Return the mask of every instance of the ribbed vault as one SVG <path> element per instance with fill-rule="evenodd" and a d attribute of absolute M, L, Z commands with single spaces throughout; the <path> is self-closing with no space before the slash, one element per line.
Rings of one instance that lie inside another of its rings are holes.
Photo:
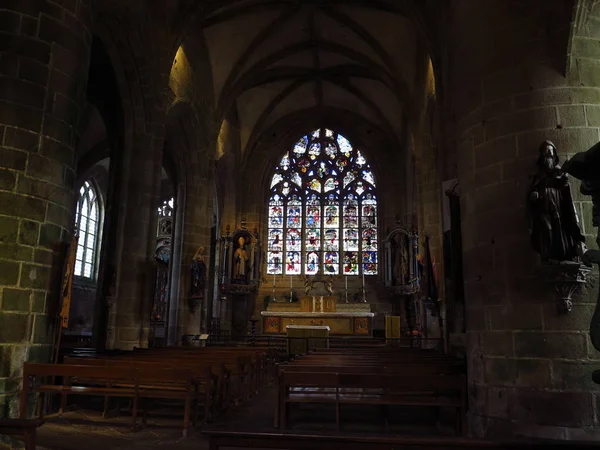
<path fill-rule="evenodd" d="M 417 117 L 422 106 L 422 82 L 428 62 L 429 46 L 421 19 L 425 2 L 404 1 L 400 2 L 368 0 L 290 1 L 239 0 L 208 3 L 194 22 L 194 32 L 202 31 L 207 44 L 212 68 L 217 119 L 222 120 L 234 107 L 238 114 L 242 152 L 255 144 L 258 136 L 281 119 L 303 110 L 318 116 L 327 109 L 335 108 L 347 111 L 370 123 L 377 124 L 392 142 L 401 142 L 406 123 Z"/>

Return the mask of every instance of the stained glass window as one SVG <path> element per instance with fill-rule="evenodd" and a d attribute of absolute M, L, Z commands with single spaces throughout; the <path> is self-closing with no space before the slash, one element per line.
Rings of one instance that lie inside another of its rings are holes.
<path fill-rule="evenodd" d="M 76 230 L 78 234 L 78 241 L 74 274 L 86 278 L 94 278 L 95 274 L 96 252 L 99 245 L 97 237 L 99 228 L 100 216 L 99 204 L 96 192 L 91 183 L 86 181 L 80 189 L 76 212 Z"/>
<path fill-rule="evenodd" d="M 268 217 L 267 274 L 312 275 L 319 273 L 327 275 L 376 275 L 378 270 L 378 209 L 374 174 L 363 153 L 354 147 L 344 136 L 329 129 L 318 129 L 300 139 L 280 160 L 271 181 Z"/>

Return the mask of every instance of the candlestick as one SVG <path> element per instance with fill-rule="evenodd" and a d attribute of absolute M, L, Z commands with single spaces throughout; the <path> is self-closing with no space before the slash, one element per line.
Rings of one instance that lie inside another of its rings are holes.
<path fill-rule="evenodd" d="M 288 301 L 292 302 L 293 294 L 293 277 L 294 276 L 290 275 L 290 300 Z"/>
<path fill-rule="evenodd" d="M 348 277 L 346 276 L 344 277 L 345 281 L 345 303 L 348 303 L 348 285 L 347 280 L 348 282 Z"/>
<path fill-rule="evenodd" d="M 366 303 L 365 283 L 365 266 L 363 261 L 363 265 L 362 270 L 363 268 L 362 275 L 362 302 L 365 303 Z"/>

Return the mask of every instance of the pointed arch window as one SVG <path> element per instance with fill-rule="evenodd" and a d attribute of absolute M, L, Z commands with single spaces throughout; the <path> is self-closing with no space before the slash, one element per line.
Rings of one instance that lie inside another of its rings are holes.
<path fill-rule="evenodd" d="M 75 268 L 74 272 L 76 276 L 87 278 L 94 278 L 95 274 L 97 250 L 99 246 L 98 238 L 100 217 L 100 205 L 96 191 L 91 182 L 86 181 L 80 189 L 79 194 L 76 211 L 76 231 L 78 234 L 78 239 Z"/>
<path fill-rule="evenodd" d="M 271 180 L 268 210 L 267 274 L 312 275 L 319 273 L 327 275 L 374 275 L 378 273 L 378 210 L 375 178 L 371 168 L 361 151 L 354 148 L 344 136 L 329 129 L 318 129 L 300 139 L 293 148 L 283 155 Z"/>

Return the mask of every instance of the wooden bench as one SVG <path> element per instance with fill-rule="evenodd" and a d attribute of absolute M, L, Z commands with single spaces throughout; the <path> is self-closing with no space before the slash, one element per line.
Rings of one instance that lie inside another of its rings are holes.
<path fill-rule="evenodd" d="M 36 450 L 36 431 L 45 421 L 38 419 L 0 419 L 0 434 L 14 436 L 22 437 L 22 439 L 25 443 L 25 450 Z"/>
<path fill-rule="evenodd" d="M 457 437 L 412 437 L 408 436 L 376 437 L 337 435 L 320 435 L 281 433 L 240 432 L 213 430 L 207 430 L 202 433 L 209 438 L 209 450 L 219 450 L 225 448 L 241 448 L 303 450 L 313 450 L 317 448 L 325 448 L 329 450 L 445 450 L 484 449 L 511 450 L 524 449 L 528 450 L 553 448 L 575 450 L 590 450 L 598 447 L 598 442 L 535 440 L 531 439 L 509 442 L 497 442 L 486 440 L 461 438 Z"/>
<path fill-rule="evenodd" d="M 132 427 L 136 428 L 138 409 L 140 399 L 176 399 L 184 401 L 183 435 L 186 436 L 189 428 L 191 408 L 197 400 L 198 395 L 193 374 L 189 369 L 175 369 L 157 368 L 151 371 L 146 371 L 131 367 L 121 367 L 90 365 L 78 365 L 25 363 L 23 370 L 23 386 L 20 399 L 20 417 L 24 419 L 27 415 L 27 399 L 31 393 L 39 393 L 37 415 L 43 418 L 43 397 L 47 394 L 60 394 L 63 399 L 60 403 L 65 404 L 67 395 L 81 395 L 100 396 L 105 398 L 105 403 L 112 397 L 132 398 Z M 62 386 L 53 382 L 56 377 L 63 377 Z M 177 389 L 170 388 L 176 384 L 182 387 Z"/>
<path fill-rule="evenodd" d="M 371 373 L 298 372 L 284 371 L 280 375 L 276 414 L 280 421 L 275 423 L 286 430 L 289 413 L 289 405 L 293 403 L 330 403 L 335 405 L 336 429 L 340 430 L 340 408 L 342 404 L 362 404 L 383 405 L 452 407 L 456 409 L 456 435 L 464 434 L 466 407 L 466 379 L 464 375 L 444 375 L 424 374 L 412 375 L 397 373 L 391 374 Z"/>
<path fill-rule="evenodd" d="M 219 376 L 214 374 L 210 365 L 199 364 L 177 361 L 177 364 L 172 364 L 168 361 L 159 362 L 130 359 L 95 358 L 81 358 L 65 357 L 65 364 L 91 366 L 130 368 L 136 369 L 142 373 L 150 373 L 163 370 L 167 367 L 175 367 L 179 370 L 188 370 L 194 381 L 194 388 L 196 392 L 194 405 L 194 422 L 197 421 L 199 406 L 204 405 L 204 423 L 210 422 L 213 416 L 215 403 L 218 403 Z M 187 388 L 179 379 L 164 379 L 159 382 L 155 380 L 149 387 L 141 383 L 140 388 L 145 389 L 152 389 L 185 392 Z M 66 408 L 66 396 L 63 396 L 61 403 L 61 411 Z M 106 416 L 108 411 L 108 403 L 106 400 L 103 416 Z"/>
<path fill-rule="evenodd" d="M 212 357 L 216 358 L 237 357 L 242 358 L 247 365 L 249 363 L 250 368 L 249 372 L 253 381 L 257 381 L 261 384 L 265 384 L 273 379 L 274 375 L 274 366 L 277 361 L 277 354 L 275 349 L 259 349 L 252 347 L 203 347 L 199 348 L 181 347 L 168 347 L 166 348 L 154 349 L 138 348 L 134 349 L 134 354 L 153 355 L 188 355 L 191 357 Z"/>

